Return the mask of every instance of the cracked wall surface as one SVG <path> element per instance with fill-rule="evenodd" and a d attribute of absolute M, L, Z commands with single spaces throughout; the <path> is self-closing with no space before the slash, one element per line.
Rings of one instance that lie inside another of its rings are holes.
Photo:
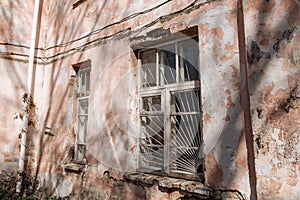
<path fill-rule="evenodd" d="M 299 133 L 299 102 L 298 98 L 299 76 L 299 21 L 299 1 L 245 1 L 246 30 L 246 34 L 248 39 L 248 48 L 247 53 L 249 66 L 251 109 L 254 133 L 255 155 L 258 185 L 258 191 L 260 199 L 295 199 L 299 198 Z"/>
<path fill-rule="evenodd" d="M 240 98 L 241 86 L 237 15 L 237 1 L 210 0 L 108 1 L 83 1 L 74 8 L 73 1 L 62 0 L 58 1 L 44 0 L 41 9 L 42 13 L 38 46 L 35 85 L 28 143 L 26 167 L 36 184 L 35 194 L 42 196 L 79 197 L 106 199 L 183 199 L 201 194 L 206 187 L 212 190 L 201 198 L 228 199 L 250 199 L 249 171 L 247 161 L 247 152 Z M 258 199 L 296 199 L 300 197 L 299 168 L 299 119 L 300 87 L 299 83 L 300 51 L 299 46 L 300 36 L 300 3 L 296 0 L 244 0 L 244 9 L 247 64 L 249 84 Z M 140 44 L 148 44 L 194 26 L 198 30 L 201 83 L 201 96 L 204 145 L 202 149 L 205 156 L 205 183 L 190 183 L 190 189 L 177 183 L 184 180 L 164 180 L 151 176 L 138 175 L 124 177 L 124 174 L 136 173 L 138 166 L 139 141 L 138 122 L 138 61 L 135 53 Z M 8 171 L 16 172 L 19 155 L 19 134 L 22 128 L 22 97 L 25 93 L 27 67 L 33 7 L 33 3 L 14 1 L 1 1 L 0 15 L 7 20 L 0 23 L 0 64 L 2 85 L 0 92 L 3 97 L 0 101 L 1 109 L 0 166 L 1 172 Z M 87 142 L 87 164 L 79 170 L 68 171 L 65 166 L 71 163 L 76 135 L 76 123 L 75 72 L 72 65 L 87 60 L 91 60 L 91 86 Z M 148 179 L 155 180 L 149 186 Z M 192 192 L 198 187 L 200 192 Z"/>

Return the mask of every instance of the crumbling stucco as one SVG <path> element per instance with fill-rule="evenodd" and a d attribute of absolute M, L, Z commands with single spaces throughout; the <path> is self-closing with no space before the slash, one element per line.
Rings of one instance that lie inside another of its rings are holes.
<path fill-rule="evenodd" d="M 155 182 L 151 185 L 147 184 L 148 178 L 153 176 L 142 175 L 142 179 L 124 177 L 124 174 L 134 174 L 138 167 L 139 140 L 138 123 L 138 63 L 135 50 L 144 45 L 192 27 L 198 30 L 201 85 L 203 152 L 205 159 L 205 182 L 196 184 L 212 189 L 207 196 L 216 199 L 249 199 L 250 192 L 246 140 L 243 131 L 243 125 L 241 101 L 240 52 L 238 41 L 237 1 L 202 0 L 116 1 L 81 1 L 73 7 L 74 1 L 60 0 L 62 1 L 43 1 L 39 43 L 38 48 L 35 85 L 33 101 L 36 106 L 32 109 L 26 168 L 32 183 L 27 189 L 27 195 L 35 189 L 36 195 L 76 198 L 121 199 L 188 199 L 195 195 L 193 184 L 185 192 L 174 185 Z M 300 39 L 299 0 L 244 0 L 247 67 L 248 71 L 255 160 L 258 199 L 298 199 L 300 195 L 299 136 L 300 120 L 300 85 L 299 81 L 300 53 L 299 45 Z M 22 98 L 25 88 L 31 24 L 33 12 L 33 2 L 1 1 L 0 14 L 4 20 L 0 24 L 0 78 L 2 82 L 0 105 L 0 173 L 9 170 L 16 173 L 20 141 L 18 137 L 22 123 Z M 89 106 L 87 165 L 81 166 L 73 163 L 76 128 L 76 119 L 75 72 L 71 65 L 91 59 L 91 90 Z M 74 170 L 68 170 L 67 164 Z"/>

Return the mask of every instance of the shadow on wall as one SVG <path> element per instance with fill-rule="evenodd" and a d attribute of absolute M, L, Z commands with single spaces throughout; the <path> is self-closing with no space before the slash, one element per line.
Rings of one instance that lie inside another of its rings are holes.
<path fill-rule="evenodd" d="M 299 26 L 296 19 L 299 18 L 299 6 L 291 1 L 286 5 L 285 9 L 290 12 L 287 18 L 278 16 L 275 27 L 272 17 L 279 7 L 275 7 L 275 1 L 263 1 L 259 2 L 251 1 L 245 8 L 245 17 L 246 23 L 245 25 L 247 37 L 247 54 L 248 66 L 249 84 L 251 103 L 251 109 L 254 133 L 256 140 L 255 152 L 254 153 L 257 160 L 257 153 L 261 153 L 261 140 L 265 140 L 266 144 L 272 133 L 269 129 L 277 123 L 281 124 L 279 128 L 288 132 L 292 135 L 296 131 L 294 127 L 288 124 L 295 122 L 294 116 L 288 115 L 290 109 L 296 108 L 295 104 L 299 104 L 297 91 L 299 91 L 300 86 L 298 81 L 300 73 L 299 68 L 299 59 L 297 60 L 296 52 L 299 52 L 299 47 L 294 45 L 292 41 L 299 32 Z M 234 164 L 229 158 L 235 153 L 233 148 L 232 152 L 228 151 L 222 151 L 218 161 L 226 169 L 231 169 Z M 220 140 L 224 146 L 232 146 L 233 139 L 229 132 L 222 133 Z M 223 171 L 223 177 L 226 177 L 226 181 L 229 185 L 235 181 L 236 175 L 225 174 L 228 172 Z M 253 19 L 250 10 L 255 7 L 259 11 L 254 18 L 259 19 L 254 23 L 248 19 Z M 235 105 L 239 105 L 240 101 L 238 98 L 231 99 Z M 233 128 L 224 126 L 224 132 Z M 296 144 L 285 143 L 286 146 L 294 145 L 294 149 Z M 264 176 L 271 176 L 271 174 L 264 174 Z M 267 155 L 272 153 L 267 150 Z M 262 184 L 259 180 L 257 184 Z M 263 177 L 257 176 L 258 179 Z M 276 92 L 275 88 L 279 88 Z M 288 82 L 283 82 L 283 79 Z"/>
<path fill-rule="evenodd" d="M 10 1 L 1 5 L 0 6 L 0 15 L 3 20 L 0 27 L 0 47 L 1 57 L 10 54 L 14 54 L 10 51 L 15 48 L 19 48 L 23 51 L 26 51 L 30 48 L 23 44 L 25 42 L 24 37 L 29 37 L 29 33 L 27 27 L 27 23 L 26 18 L 31 16 L 31 12 L 25 13 L 22 17 L 18 17 L 17 13 L 22 13 L 24 8 L 25 4 L 18 0 L 16 1 Z M 7 103 L 9 102 L 8 106 L 12 107 L 11 110 L 17 109 L 21 107 L 22 98 L 23 97 L 19 96 L 24 94 L 25 88 L 23 75 L 26 74 L 26 69 L 22 65 L 20 66 L 14 62 L 4 61 L 3 63 L 4 67 L 0 68 L 4 71 L 2 73 L 6 75 L 10 82 L 11 88 L 1 94 L 2 100 L 3 102 Z M 33 1 L 27 6 L 29 7 L 33 7 Z M 5 112 L 11 112 L 10 110 Z M 6 80 L 5 76 L 4 82 Z M 6 123 L 9 124 L 9 122 Z"/>
<path fill-rule="evenodd" d="M 66 130 L 63 128 L 65 121 L 69 119 L 66 112 L 62 112 L 67 106 L 68 91 L 65 77 L 70 75 L 72 70 L 71 65 L 66 66 L 65 60 L 57 60 L 56 62 L 43 66 L 46 79 L 44 87 L 45 93 L 44 99 L 50 99 L 45 106 L 45 117 L 39 122 L 36 115 L 37 110 L 33 107 L 31 118 L 33 120 L 30 125 L 28 142 L 34 151 L 28 151 L 27 169 L 35 166 L 32 182 L 32 190 L 28 190 L 28 195 L 39 191 L 39 185 L 43 183 L 39 178 L 39 174 L 44 174 L 51 183 L 45 183 L 51 186 L 49 191 L 43 191 L 45 195 L 51 195 L 59 192 L 59 187 L 70 184 L 72 178 L 66 176 L 62 174 L 63 170 L 59 162 L 63 160 L 63 155 L 60 153 L 65 151 L 64 143 L 66 139 Z M 291 21 L 291 27 L 283 20 L 270 30 L 265 25 L 255 31 L 255 36 L 248 36 L 247 52 L 249 68 L 249 84 L 251 94 L 258 94 L 258 88 L 264 77 L 263 73 L 272 61 L 278 58 L 283 58 L 287 60 L 291 60 L 290 67 L 288 74 L 296 80 L 299 78 L 299 60 L 288 57 L 284 54 L 285 48 L 289 45 L 299 28 L 292 24 L 296 24 L 294 17 L 300 15 L 295 8 L 294 12 L 290 14 L 286 21 Z M 70 41 L 74 38 L 84 22 L 84 18 L 89 8 L 79 10 L 80 14 L 76 22 L 72 23 L 72 31 L 70 31 L 70 27 L 65 25 L 63 20 L 72 6 L 71 0 L 67 3 L 60 1 L 56 5 L 55 13 L 50 12 L 47 18 L 48 24 L 54 27 L 56 34 L 47 33 L 49 39 L 54 40 L 54 44 L 58 44 L 62 41 Z M 252 104 L 253 108 L 260 106 L 265 110 L 267 115 L 264 123 L 267 124 L 269 119 L 280 119 L 293 108 L 292 102 L 299 97 L 290 90 L 284 98 L 279 100 L 280 107 L 279 111 L 265 105 L 263 101 L 255 102 L 259 105 Z M 24 84 L 20 74 L 15 67 L 5 68 L 16 90 L 25 90 Z M 234 139 L 238 147 L 241 138 L 232 138 L 228 130 L 236 127 L 233 123 L 224 128 L 219 141 L 224 146 L 232 146 L 233 140 Z M 236 153 L 234 148 L 227 151 L 222 151 L 216 163 L 221 163 L 224 169 L 230 169 L 234 166 L 234 161 L 227 159 Z M 271 19 L 264 14 L 269 11 L 261 7 L 270 7 L 272 2 L 266 1 L 269 3 L 253 3 L 261 9 L 261 15 L 257 24 L 268 24 Z M 12 13 L 8 14 L 7 9 L 1 8 L 2 15 L 5 16 L 8 23 L 13 25 L 15 20 Z M 90 30 L 94 30 L 101 16 L 103 9 L 107 4 L 107 0 L 103 4 L 95 18 L 95 22 Z M 229 185 L 234 182 L 236 176 L 223 171 L 222 177 L 226 177 L 226 183 Z M 58 52 L 54 46 L 46 50 L 53 50 L 53 55 L 57 55 L 69 47 L 61 47 Z M 46 130 L 46 126 L 53 128 L 53 136 L 44 134 Z M 296 88 L 300 87 L 296 81 L 293 81 L 289 87 Z M 239 98 L 233 98 L 232 101 L 235 105 L 240 105 Z M 83 59 L 83 54 L 76 54 L 79 60 Z M 263 42 L 264 39 L 272 43 L 266 46 Z M 34 160 L 29 160 L 36 153 L 38 154 Z M 20 99 L 19 94 L 15 93 L 15 99 Z M 0 27 L 0 33 L 8 32 Z M 295 50 L 286 54 L 288 55 L 294 55 Z M 79 175 L 75 175 L 77 179 L 84 180 Z M 75 192 L 73 187 L 67 193 Z M 14 7 L 12 1 L 10 1 L 11 7 Z M 229 110 L 229 115 L 234 114 Z M 15 31 L 7 31 L 12 34 Z M 97 138 L 93 142 L 98 143 Z M 276 41 L 271 39 L 276 37 Z"/>

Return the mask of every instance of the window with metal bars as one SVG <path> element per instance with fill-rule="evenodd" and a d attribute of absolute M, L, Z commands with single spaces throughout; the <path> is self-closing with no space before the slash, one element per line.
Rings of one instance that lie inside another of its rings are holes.
<path fill-rule="evenodd" d="M 76 99 L 77 103 L 76 122 L 76 135 L 75 156 L 75 160 L 76 162 L 85 163 L 86 161 L 86 145 L 87 147 L 86 141 L 87 133 L 88 111 L 89 102 L 90 82 L 90 72 L 91 70 L 90 65 L 90 61 L 88 61 L 77 64 L 77 70 L 76 68 L 77 76 L 77 80 Z M 75 67 L 75 65 L 72 66 Z"/>
<path fill-rule="evenodd" d="M 139 60 L 140 78 L 139 97 L 140 95 L 140 147 L 139 166 L 140 170 L 151 172 L 161 172 L 169 175 L 189 177 L 198 179 L 203 177 L 203 159 L 201 151 L 202 140 L 201 129 L 200 81 L 199 68 L 199 51 L 197 36 L 186 39 L 180 39 L 139 51 L 138 56 Z"/>

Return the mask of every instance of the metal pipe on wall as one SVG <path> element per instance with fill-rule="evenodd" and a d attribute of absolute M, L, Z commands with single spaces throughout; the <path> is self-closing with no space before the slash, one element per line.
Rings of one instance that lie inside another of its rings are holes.
<path fill-rule="evenodd" d="M 241 86 L 240 99 L 242 108 L 243 120 L 243 133 L 245 136 L 247 151 L 247 158 L 249 174 L 250 194 L 250 200 L 257 200 L 257 185 L 255 163 L 254 151 L 253 142 L 253 134 L 251 116 L 250 98 L 248 82 L 247 59 L 246 47 L 245 36 L 244 11 L 243 4 L 243 0 L 237 0 L 237 20 L 238 36 L 240 67 Z"/>
<path fill-rule="evenodd" d="M 32 31 L 30 41 L 30 47 L 29 60 L 28 71 L 27 84 L 26 93 L 24 97 L 24 109 L 23 124 L 22 131 L 21 144 L 19 160 L 18 171 L 18 178 L 16 188 L 16 192 L 20 194 L 22 187 L 23 177 L 25 161 L 26 147 L 26 143 L 28 130 L 29 112 L 33 88 L 35 69 L 34 63 L 36 51 L 36 44 L 38 32 L 39 32 L 38 27 L 39 16 L 40 6 L 42 0 L 35 0 L 34 7 L 34 11 L 32 27 Z"/>

